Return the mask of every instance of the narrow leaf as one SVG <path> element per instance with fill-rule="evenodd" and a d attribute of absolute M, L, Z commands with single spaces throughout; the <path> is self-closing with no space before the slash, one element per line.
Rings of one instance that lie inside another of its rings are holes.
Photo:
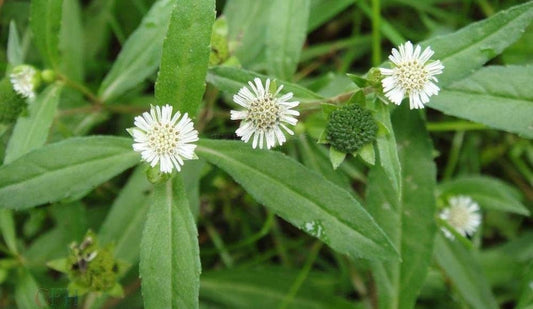
<path fill-rule="evenodd" d="M 71 79 L 77 81 L 82 81 L 84 74 L 84 37 L 83 32 L 80 6 L 79 1 L 69 0 L 63 2 L 63 8 L 62 25 L 59 40 L 59 47 L 61 54 L 61 72 L 63 73 Z"/>
<path fill-rule="evenodd" d="M 334 1 L 326 0 L 311 0 L 310 12 L 308 22 L 307 30 L 308 34 L 323 24 L 331 20 L 334 16 L 338 14 L 354 3 L 354 0 L 338 0 Z"/>
<path fill-rule="evenodd" d="M 298 273 L 284 268 L 270 267 L 257 269 L 235 269 L 209 272 L 202 274 L 200 295 L 201 299 L 225 305 L 225 308 L 242 309 L 254 308 L 259 309 L 279 308 L 295 280 L 297 279 Z M 354 307 L 353 303 L 340 297 L 334 296 L 333 291 L 327 291 L 322 284 L 326 280 L 336 283 L 339 279 L 333 275 L 318 273 L 311 273 L 299 289 L 288 308 L 325 309 L 335 308 L 340 309 L 364 308 L 359 306 Z"/>
<path fill-rule="evenodd" d="M 488 280 L 485 277 L 481 268 L 477 262 L 477 258 L 459 242 L 446 239 L 439 234 L 435 241 L 435 251 L 434 255 L 437 262 L 444 271 L 464 300 L 474 309 L 496 309 L 498 306 L 488 284 Z"/>
<path fill-rule="evenodd" d="M 521 196 L 519 191 L 507 184 L 497 179 L 486 176 L 470 176 L 459 178 L 440 184 L 439 189 L 441 195 L 448 197 L 455 195 L 465 195 L 470 197 L 484 208 L 503 211 L 506 211 L 523 215 L 529 215 L 529 210 L 520 202 Z"/>
<path fill-rule="evenodd" d="M 98 96 L 104 101 L 111 101 L 142 82 L 155 72 L 160 62 L 163 42 L 169 22 L 173 6 L 176 4 L 176 0 L 160 0 L 155 2 L 149 12 L 146 14 L 138 28 L 132 33 L 124 45 L 116 61 L 102 83 L 98 92 Z"/>
<path fill-rule="evenodd" d="M 21 209 L 31 207 L 50 202 L 58 201 L 87 191 L 104 182 L 128 168 L 136 164 L 139 160 L 139 155 L 131 149 L 131 139 L 114 137 L 98 136 L 68 139 L 58 143 L 48 145 L 27 154 L 9 164 L 0 167 L 0 204 L 2 208 Z"/>
<path fill-rule="evenodd" d="M 135 170 L 122 190 L 113 203 L 109 212 L 99 231 L 99 239 L 103 244 L 114 243 L 114 249 L 115 257 L 128 262 L 134 264 L 138 261 L 140 249 L 139 242 L 148 210 L 149 202 L 149 195 L 152 189 L 152 185 L 148 182 L 144 171 L 145 167 L 140 165 Z"/>
<path fill-rule="evenodd" d="M 379 308 L 413 308 L 418 294 L 426 276 L 431 259 L 434 235 L 436 231 L 434 194 L 436 178 L 436 169 L 432 159 L 432 146 L 423 122 L 418 112 L 409 110 L 406 105 L 395 110 L 392 116 L 398 144 L 398 149 L 401 168 L 401 195 L 395 191 L 386 172 L 380 164 L 376 164 L 370 173 L 367 197 L 367 203 L 369 210 L 383 228 L 396 247 L 401 249 L 402 262 L 393 261 L 373 264 L 372 266 L 378 289 L 378 298 Z"/>
<path fill-rule="evenodd" d="M 270 9 L 270 14 L 266 31 L 266 54 L 268 66 L 268 70 L 271 75 L 287 80 L 291 80 L 293 75 L 296 70 L 303 44 L 305 40 L 310 7 L 310 0 L 273 0 Z"/>
<path fill-rule="evenodd" d="M 431 46 L 435 52 L 434 59 L 440 59 L 443 63 L 445 67 L 443 74 L 438 76 L 440 87 L 444 87 L 471 74 L 475 70 L 479 68 L 489 60 L 497 56 L 507 47 L 516 41 L 521 37 L 533 18 L 533 2 L 530 1 L 525 3 L 500 12 L 485 20 L 474 23 L 454 33 L 434 38 L 423 43 L 426 46 Z"/>
<path fill-rule="evenodd" d="M 45 91 L 38 95 L 34 102 L 28 106 L 28 117 L 19 117 L 16 124 L 12 135 L 9 141 L 4 162 L 5 164 L 9 163 L 23 155 L 45 144 L 51 126 L 55 116 L 62 88 L 62 86 L 55 84 L 48 87 Z"/>
<path fill-rule="evenodd" d="M 12 66 L 16 66 L 22 64 L 23 60 L 22 49 L 19 36 L 15 22 L 11 21 L 9 25 L 9 34 L 7 48 L 7 60 Z"/>
<path fill-rule="evenodd" d="M 196 227 L 188 203 L 184 189 L 183 181 L 180 175 L 173 180 L 169 180 L 165 183 L 155 185 L 151 203 L 141 242 L 141 251 L 140 274 L 142 281 L 142 290 L 145 307 L 149 309 L 170 308 L 198 308 L 200 266 L 199 251 Z"/>
<path fill-rule="evenodd" d="M 255 77 L 259 77 L 264 81 L 269 77 L 255 73 L 254 72 L 241 69 L 229 67 L 214 67 L 209 70 L 207 77 L 207 81 L 219 89 L 227 92 L 231 94 L 237 93 L 239 89 L 245 86 L 248 86 L 248 82 L 253 80 Z M 323 97 L 299 85 L 280 80 L 276 81 L 278 85 L 285 85 L 281 93 L 293 92 L 295 99 L 303 103 L 323 99 Z"/>
<path fill-rule="evenodd" d="M 43 292 L 38 286 L 34 278 L 28 270 L 24 268 L 18 269 L 16 284 L 14 296 L 17 308 L 21 309 L 25 309 L 46 308 L 49 306 L 43 296 Z"/>
<path fill-rule="evenodd" d="M 3 238 L 9 250 L 13 253 L 17 253 L 16 238 L 15 225 L 14 220 L 13 211 L 6 209 L 0 209 L 0 229 Z"/>
<path fill-rule="evenodd" d="M 211 32 L 215 16 L 215 0 L 179 0 L 174 7 L 166 37 L 164 41 L 160 68 L 155 88 L 155 96 L 159 105 L 170 104 L 176 107 L 182 112 L 194 117 L 202 100 L 205 89 L 205 78 L 209 61 Z"/>
<path fill-rule="evenodd" d="M 346 254 L 353 258 L 361 257 L 372 259 L 392 259 L 397 258 L 395 250 L 384 233 L 362 206 L 346 191 L 337 186 L 315 172 L 308 169 L 292 159 L 278 152 L 261 150 L 253 150 L 245 143 L 230 141 L 202 140 L 199 144 L 197 152 L 199 156 L 225 170 L 251 194 L 258 201 L 268 207 L 281 217 L 299 228 L 323 241 L 336 251 Z"/>
<path fill-rule="evenodd" d="M 59 36 L 61 25 L 63 0 L 31 0 L 31 9 L 30 24 L 33 35 L 33 39 L 45 63 L 52 68 L 56 69 L 59 68 L 60 61 L 59 44 Z"/>
<path fill-rule="evenodd" d="M 490 66 L 482 69 L 465 79 L 456 82 L 452 84 L 431 99 L 429 106 L 447 114 L 485 124 L 491 127 L 515 133 L 528 138 L 533 138 L 533 89 L 530 85 L 533 74 L 533 66 Z"/>

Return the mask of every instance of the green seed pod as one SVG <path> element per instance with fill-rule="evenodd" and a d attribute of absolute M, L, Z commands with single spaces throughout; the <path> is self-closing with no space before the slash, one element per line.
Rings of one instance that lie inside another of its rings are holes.
<path fill-rule="evenodd" d="M 369 111 L 356 104 L 347 104 L 330 113 L 329 121 L 326 127 L 326 140 L 337 150 L 346 153 L 352 153 L 358 150 L 363 146 L 374 141 L 376 137 L 378 127 L 371 114 Z"/>
<path fill-rule="evenodd" d="M 14 123 L 22 111 L 27 105 L 25 99 L 16 93 L 13 89 L 11 83 L 8 78 L 5 78 L 0 81 L 0 123 L 9 124 Z"/>

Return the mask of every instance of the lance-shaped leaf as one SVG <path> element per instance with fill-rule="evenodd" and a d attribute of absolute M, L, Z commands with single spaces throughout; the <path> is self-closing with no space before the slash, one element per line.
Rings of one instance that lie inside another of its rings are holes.
<path fill-rule="evenodd" d="M 0 167 L 0 208 L 21 209 L 31 207 L 50 202 L 54 202 L 86 192 L 91 189 L 139 162 L 139 155 L 131 149 L 132 139 L 106 136 L 91 136 L 93 137 L 74 138 L 48 145 L 33 151 L 6 165 Z"/>
<path fill-rule="evenodd" d="M 172 180 L 155 185 L 151 203 L 141 242 L 140 263 L 140 274 L 142 281 L 142 290 L 145 307 L 149 309 L 170 308 L 174 309 L 183 308 L 198 308 L 199 286 L 199 278 L 201 270 L 196 226 L 188 204 L 181 175 L 179 175 Z"/>
<path fill-rule="evenodd" d="M 266 28 L 266 54 L 269 74 L 287 80 L 291 80 L 293 74 L 296 70 L 303 44 L 305 40 L 310 6 L 310 0 L 273 0 L 270 9 L 267 27 Z"/>
<path fill-rule="evenodd" d="M 207 77 L 207 81 L 212 84 L 217 88 L 232 94 L 238 93 L 239 89 L 245 86 L 248 86 L 248 82 L 257 77 L 261 78 L 263 82 L 269 77 L 254 72 L 236 68 L 228 67 L 224 67 L 214 67 L 209 70 Z M 277 84 L 284 86 L 281 93 L 293 92 L 295 99 L 303 103 L 323 99 L 323 97 L 303 87 L 293 83 L 277 80 Z"/>
<path fill-rule="evenodd" d="M 59 36 L 61 25 L 63 0 L 31 0 L 31 13 L 30 24 L 33 35 L 33 39 L 45 63 L 52 68 L 58 69 L 60 63 L 59 40 Z"/>
<path fill-rule="evenodd" d="M 367 195 L 367 205 L 371 213 L 393 242 L 395 246 L 401 250 L 402 262 L 392 261 L 377 263 L 372 265 L 378 289 L 378 298 L 379 308 L 412 308 L 426 276 L 431 259 L 434 235 L 436 230 L 434 193 L 436 182 L 436 170 L 432 158 L 432 147 L 422 119 L 417 111 L 410 111 L 406 105 L 395 110 L 392 116 L 393 125 L 396 136 L 401 167 L 401 195 L 394 189 L 386 172 L 380 164 L 376 164 L 371 170 Z"/>
<path fill-rule="evenodd" d="M 169 22 L 173 6 L 176 4 L 176 0 L 160 0 L 155 2 L 149 12 L 146 14 L 138 28 L 128 38 L 112 68 L 103 81 L 98 92 L 98 96 L 104 101 L 109 101 L 121 95 L 142 82 L 149 76 L 155 72 L 160 62 L 163 42 Z"/>
<path fill-rule="evenodd" d="M 435 53 L 432 59 L 440 59 L 443 63 L 445 67 L 443 74 L 438 76 L 440 87 L 444 87 L 469 75 L 489 60 L 500 54 L 503 50 L 521 37 L 526 29 L 533 19 L 533 2 L 530 1 L 525 3 L 500 12 L 485 20 L 471 24 L 452 34 L 437 37 L 421 43 L 426 46 L 431 46 Z"/>
<path fill-rule="evenodd" d="M 62 85 L 50 85 L 43 93 L 39 94 L 35 101 L 29 105 L 28 112 L 28 116 L 19 117 L 16 124 L 12 135 L 9 141 L 5 156 L 4 163 L 9 163 L 32 150 L 40 147 L 45 143 L 56 112 L 62 88 Z"/>
<path fill-rule="evenodd" d="M 528 138 L 533 138 L 533 89 L 530 85 L 533 74 L 533 66 L 490 66 L 482 69 L 465 79 L 455 82 L 440 92 L 438 96 L 432 97 L 429 106 L 447 114 L 485 124 L 491 127 L 515 133 Z"/>
<path fill-rule="evenodd" d="M 372 259 L 397 259 L 397 253 L 384 233 L 374 220 L 358 202 L 347 192 L 315 172 L 306 168 L 294 160 L 278 152 L 262 150 L 252 150 L 250 146 L 241 142 L 231 141 L 201 140 L 197 149 L 197 154 L 226 171 L 238 182 L 258 201 L 295 226 L 323 241 L 336 251 L 346 254 L 353 258 L 361 257 Z"/>
<path fill-rule="evenodd" d="M 187 112 L 191 117 L 195 116 L 202 99 L 205 88 L 205 79 L 209 58 L 212 27 L 215 17 L 215 0 L 181 0 L 174 6 L 166 38 L 164 42 L 160 68 L 155 88 L 155 96 L 159 105 L 170 104 L 176 107 L 183 113 Z"/>
<path fill-rule="evenodd" d="M 489 287 L 487 278 L 485 277 L 476 257 L 473 252 L 469 251 L 458 241 L 450 241 L 439 234 L 436 238 L 435 243 L 435 258 L 440 267 L 442 268 L 464 300 L 474 309 L 495 309 L 499 307 Z"/>

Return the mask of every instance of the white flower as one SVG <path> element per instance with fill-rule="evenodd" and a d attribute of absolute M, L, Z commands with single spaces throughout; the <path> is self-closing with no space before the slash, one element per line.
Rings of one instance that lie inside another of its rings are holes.
<path fill-rule="evenodd" d="M 449 207 L 443 210 L 440 215 L 440 218 L 447 221 L 450 226 L 454 228 L 457 232 L 463 236 L 472 236 L 481 222 L 481 216 L 479 213 L 479 205 L 469 197 L 465 196 L 456 196 L 449 199 Z M 453 234 L 445 228 L 442 229 L 445 235 L 450 239 L 454 239 Z"/>
<path fill-rule="evenodd" d="M 409 40 L 404 44 L 399 46 L 399 51 L 395 48 L 392 49 L 392 53 L 389 57 L 393 64 L 393 69 L 380 68 L 381 74 L 386 76 L 382 81 L 383 89 L 387 98 L 399 106 L 404 97 L 409 96 L 410 109 L 416 109 L 423 108 L 425 104 L 429 102 L 429 97 L 433 95 L 437 95 L 440 89 L 435 83 L 438 81 L 435 75 L 441 74 L 444 67 L 439 60 L 433 61 L 427 64 L 426 63 L 434 53 L 432 49 L 428 46 L 421 54 L 421 46 L 416 44 L 415 48 Z"/>
<path fill-rule="evenodd" d="M 241 120 L 240 127 L 236 130 L 236 134 L 246 143 L 253 137 L 252 147 L 255 149 L 256 147 L 263 148 L 265 141 L 267 150 L 274 147 L 277 142 L 280 146 L 287 140 L 281 128 L 291 135 L 295 133 L 284 124 L 296 125 L 297 120 L 294 116 L 299 116 L 299 112 L 291 109 L 299 105 L 298 101 L 289 101 L 293 96 L 292 91 L 277 98 L 284 85 L 279 86 L 275 92 L 271 94 L 270 87 L 270 79 L 267 79 L 264 88 L 260 78 L 254 78 L 255 85 L 250 81 L 248 83 L 252 91 L 247 87 L 241 88 L 233 98 L 234 102 L 247 109 L 240 111 L 231 110 L 231 120 Z"/>
<path fill-rule="evenodd" d="M 10 80 L 12 84 L 15 91 L 23 97 L 26 98 L 33 99 L 35 96 L 35 90 L 39 83 L 39 78 L 37 70 L 31 66 L 27 65 L 22 65 L 15 67 L 10 75 Z"/>
<path fill-rule="evenodd" d="M 180 118 L 180 112 L 176 112 L 172 117 L 172 111 L 173 107 L 169 105 L 151 107 L 150 113 L 146 112 L 139 116 L 135 117 L 134 123 L 136 127 L 127 130 L 133 136 L 134 140 L 133 149 L 141 154 L 143 160 L 147 162 L 154 168 L 159 162 L 161 172 L 166 173 L 171 173 L 174 166 L 178 172 L 186 159 L 191 159 L 195 158 L 194 151 L 197 145 L 191 143 L 198 140 L 198 131 L 194 130 L 192 121 L 186 113 Z"/>

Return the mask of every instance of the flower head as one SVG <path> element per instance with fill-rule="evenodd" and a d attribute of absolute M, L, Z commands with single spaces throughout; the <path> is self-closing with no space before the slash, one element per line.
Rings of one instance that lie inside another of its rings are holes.
<path fill-rule="evenodd" d="M 449 225 L 453 227 L 457 232 L 463 236 L 472 236 L 481 222 L 481 216 L 479 213 L 479 205 L 469 197 L 465 196 L 456 196 L 449 199 L 449 207 L 443 210 L 440 215 L 440 218 L 447 221 Z M 442 228 L 444 233 L 449 239 L 454 239 L 453 234 L 445 228 Z"/>
<path fill-rule="evenodd" d="M 27 65 L 21 65 L 16 67 L 15 67 L 10 75 L 10 80 L 12 84 L 15 91 L 23 97 L 26 98 L 33 99 L 35 96 L 35 90 L 38 86 L 40 82 L 40 77 L 37 70 L 31 66 Z"/>
<path fill-rule="evenodd" d="M 270 79 L 267 79 L 264 87 L 259 78 L 254 78 L 255 85 L 251 81 L 248 83 L 252 91 L 247 87 L 241 88 L 237 94 L 233 96 L 233 101 L 247 110 L 239 111 L 231 110 L 231 120 L 241 120 L 240 127 L 236 130 L 236 134 L 246 143 L 253 137 L 252 148 L 258 147 L 262 149 L 266 141 L 266 148 L 269 149 L 275 146 L 276 142 L 281 145 L 287 140 L 281 128 L 291 135 L 295 133 L 284 124 L 296 125 L 297 121 L 295 117 L 299 115 L 299 112 L 291 109 L 299 105 L 298 101 L 289 101 L 293 96 L 292 91 L 277 98 L 284 85 L 279 86 L 273 94 L 270 90 Z"/>
<path fill-rule="evenodd" d="M 133 149 L 141 154 L 143 160 L 147 162 L 154 168 L 159 162 L 161 173 L 171 173 L 174 166 L 178 172 L 186 159 L 193 159 L 196 145 L 191 143 L 198 140 L 198 131 L 194 130 L 192 122 L 186 112 L 180 119 L 181 113 L 177 112 L 172 117 L 172 106 L 166 105 L 162 107 L 159 106 L 151 107 L 150 113 L 146 112 L 139 116 L 135 117 L 134 123 L 136 127 L 127 130 L 133 136 L 134 140 Z"/>
<path fill-rule="evenodd" d="M 429 102 L 429 97 L 433 95 L 437 95 L 440 89 L 435 83 L 438 81 L 435 75 L 441 74 L 444 67 L 440 61 L 438 60 L 427 63 L 430 58 L 435 52 L 428 46 L 423 52 L 420 45 L 413 46 L 409 41 L 404 44 L 399 46 L 399 51 L 395 48 L 392 49 L 392 53 L 389 57 L 393 64 L 392 69 L 380 68 L 381 74 L 385 76 L 382 82 L 383 89 L 387 98 L 394 103 L 399 105 L 405 96 L 409 96 L 410 109 L 416 109 L 423 108 L 425 104 Z"/>
<path fill-rule="evenodd" d="M 357 104 L 354 103 L 343 106 L 332 112 L 329 117 L 329 121 L 326 127 L 326 140 L 336 149 L 345 153 L 352 153 L 358 150 L 365 145 L 374 141 L 376 138 L 378 127 L 370 111 L 363 108 Z"/>

